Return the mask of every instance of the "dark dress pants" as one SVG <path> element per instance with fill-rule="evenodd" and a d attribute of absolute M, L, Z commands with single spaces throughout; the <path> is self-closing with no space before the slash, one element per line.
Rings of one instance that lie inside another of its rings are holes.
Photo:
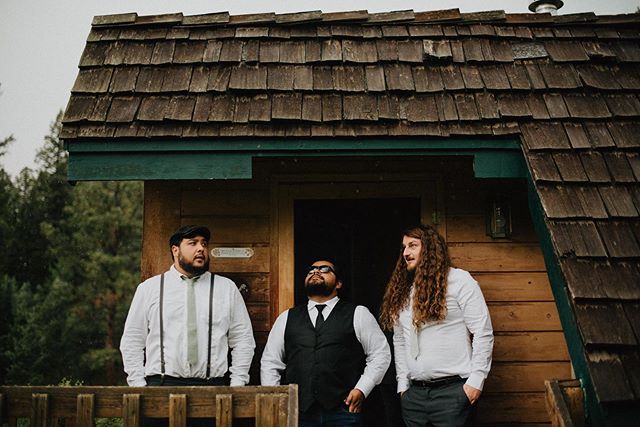
<path fill-rule="evenodd" d="M 402 416 L 407 427 L 423 427 L 427 426 L 440 427 L 465 427 L 471 425 L 471 405 L 466 394 L 463 389 L 464 379 L 460 381 L 440 386 L 428 387 L 411 386 L 401 397 Z"/>

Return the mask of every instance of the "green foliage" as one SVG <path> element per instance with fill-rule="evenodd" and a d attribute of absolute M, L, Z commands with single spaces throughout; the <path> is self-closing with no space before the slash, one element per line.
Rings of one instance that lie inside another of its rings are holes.
<path fill-rule="evenodd" d="M 13 182 L 0 168 L 0 235 L 2 239 L 0 263 L 0 383 L 27 384 L 57 384 L 61 383 L 114 384 L 123 382 L 118 346 L 129 302 L 139 277 L 142 219 L 142 184 L 130 182 L 83 182 L 72 188 L 66 181 L 67 157 L 59 136 L 61 115 L 59 115 L 37 156 L 37 171 L 24 169 Z"/>

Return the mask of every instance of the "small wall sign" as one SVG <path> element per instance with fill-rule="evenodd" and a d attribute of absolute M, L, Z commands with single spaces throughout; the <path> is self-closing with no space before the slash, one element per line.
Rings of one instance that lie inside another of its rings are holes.
<path fill-rule="evenodd" d="M 211 249 L 211 256 L 215 258 L 251 258 L 254 254 L 254 250 L 251 248 L 229 247 L 219 247 Z"/>

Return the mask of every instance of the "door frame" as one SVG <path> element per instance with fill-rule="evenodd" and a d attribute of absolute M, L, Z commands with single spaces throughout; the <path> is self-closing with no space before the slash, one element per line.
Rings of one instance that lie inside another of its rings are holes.
<path fill-rule="evenodd" d="M 272 246 L 271 261 L 272 280 L 271 285 L 271 324 L 280 313 L 294 305 L 294 269 L 295 265 L 294 252 L 294 204 L 295 200 L 391 198 L 420 198 L 420 222 L 437 226 L 441 233 L 446 233 L 445 214 L 443 210 L 442 181 L 438 176 L 431 174 L 378 173 L 370 174 L 283 175 L 272 176 Z"/>

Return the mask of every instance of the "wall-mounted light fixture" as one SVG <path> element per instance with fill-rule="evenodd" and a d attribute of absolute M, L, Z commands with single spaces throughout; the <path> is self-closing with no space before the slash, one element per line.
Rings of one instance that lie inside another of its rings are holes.
<path fill-rule="evenodd" d="M 504 197 L 497 196 L 490 202 L 486 216 L 486 233 L 493 238 L 509 238 L 512 232 L 511 209 L 510 203 Z"/>

